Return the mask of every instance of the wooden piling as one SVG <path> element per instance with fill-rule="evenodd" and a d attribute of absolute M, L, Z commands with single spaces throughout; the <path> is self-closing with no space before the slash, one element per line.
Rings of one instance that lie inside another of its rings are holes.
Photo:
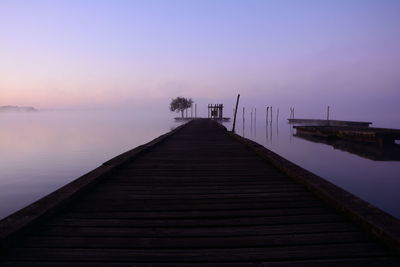
<path fill-rule="evenodd" d="M 245 132 L 245 107 L 243 107 L 243 126 L 242 124 L 243 128 L 243 134 L 242 134 L 244 138 Z"/>
<path fill-rule="evenodd" d="M 256 135 L 256 109 L 255 107 L 254 121 L 254 132 Z"/>
<path fill-rule="evenodd" d="M 276 120 L 278 124 L 279 111 L 279 107 L 277 110 L 277 113 Z"/>
<path fill-rule="evenodd" d="M 235 111 L 234 114 L 234 119 L 233 123 L 232 132 L 235 133 L 235 129 L 236 119 L 238 106 L 239 102 L 240 94 L 238 94 L 236 104 L 236 106 L 234 110 Z"/>
<path fill-rule="evenodd" d="M 328 104 L 327 109 L 327 119 L 329 122 L 329 117 L 330 113 L 329 115 L 330 111 L 330 108 Z"/>
<path fill-rule="evenodd" d="M 251 125 L 250 130 L 251 135 L 253 131 L 253 108 L 251 108 L 250 119 L 251 124 L 250 127 Z"/>

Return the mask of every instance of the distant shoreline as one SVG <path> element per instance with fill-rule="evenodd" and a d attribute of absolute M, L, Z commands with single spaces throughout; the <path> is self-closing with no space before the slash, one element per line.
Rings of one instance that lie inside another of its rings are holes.
<path fill-rule="evenodd" d="M 15 106 L 7 105 L 9 106 L 0 106 L 0 112 L 35 112 L 39 111 L 37 109 L 33 107 Z"/>

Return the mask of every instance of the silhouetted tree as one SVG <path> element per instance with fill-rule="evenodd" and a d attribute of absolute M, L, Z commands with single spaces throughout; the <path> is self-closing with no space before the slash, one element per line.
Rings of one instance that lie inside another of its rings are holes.
<path fill-rule="evenodd" d="M 181 112 L 182 119 L 184 116 L 184 111 L 192 106 L 193 100 L 190 98 L 178 97 L 176 98 L 171 100 L 170 106 L 170 110 L 174 112 Z"/>

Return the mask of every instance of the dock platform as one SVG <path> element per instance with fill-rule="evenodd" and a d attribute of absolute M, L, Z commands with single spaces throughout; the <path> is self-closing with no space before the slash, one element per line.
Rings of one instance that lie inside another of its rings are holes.
<path fill-rule="evenodd" d="M 327 138 L 336 138 L 348 140 L 357 142 L 372 143 L 376 143 L 382 146 L 390 145 L 394 145 L 396 140 L 400 140 L 400 130 L 398 129 L 377 128 L 371 127 L 356 127 L 334 126 L 294 126 L 298 134 L 315 136 Z"/>
<path fill-rule="evenodd" d="M 176 121 L 183 122 L 187 122 L 198 118 L 195 117 L 183 117 L 185 118 L 179 117 L 175 117 L 174 120 Z M 224 117 L 222 118 L 212 118 L 212 120 L 219 122 L 228 122 L 232 119 L 229 117 Z"/>
<path fill-rule="evenodd" d="M 295 137 L 315 143 L 318 143 L 328 145 L 336 149 L 346 152 L 368 159 L 375 161 L 400 161 L 400 145 L 395 144 L 391 145 L 382 146 L 378 143 L 355 142 L 347 139 L 331 138 L 322 137 L 317 135 L 303 134 L 300 131 L 292 135 Z"/>
<path fill-rule="evenodd" d="M 223 126 L 209 119 L 196 119 L 144 145 L 138 147 L 115 158 L 42 199 L 0 221 L 0 266 L 213 266 L 218 267 L 257 266 L 400 266 L 400 225 L 399 220 L 255 143 L 227 131 Z"/>
<path fill-rule="evenodd" d="M 349 121 L 337 120 L 332 120 L 312 119 L 302 119 L 298 118 L 300 119 L 288 119 L 289 124 L 294 124 L 312 126 L 343 126 L 364 127 L 368 127 L 373 123 L 371 122 Z"/>

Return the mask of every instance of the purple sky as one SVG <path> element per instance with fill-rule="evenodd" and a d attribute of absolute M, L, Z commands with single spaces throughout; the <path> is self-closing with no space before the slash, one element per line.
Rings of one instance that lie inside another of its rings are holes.
<path fill-rule="evenodd" d="M 217 0 L 185 1 L 59 0 L 38 1 L 0 0 L 0 104 L 31 105 L 41 108 L 62 107 L 102 107 L 127 106 L 133 103 L 168 103 L 170 98 L 181 95 L 191 97 L 200 103 L 215 102 L 233 103 L 237 92 L 241 93 L 245 105 L 295 107 L 307 114 L 315 110 L 325 110 L 326 105 L 331 105 L 337 114 L 353 112 L 356 119 L 372 109 L 381 116 L 395 117 L 400 111 L 400 35 L 400 0 L 309 0 L 231 1 Z"/>

